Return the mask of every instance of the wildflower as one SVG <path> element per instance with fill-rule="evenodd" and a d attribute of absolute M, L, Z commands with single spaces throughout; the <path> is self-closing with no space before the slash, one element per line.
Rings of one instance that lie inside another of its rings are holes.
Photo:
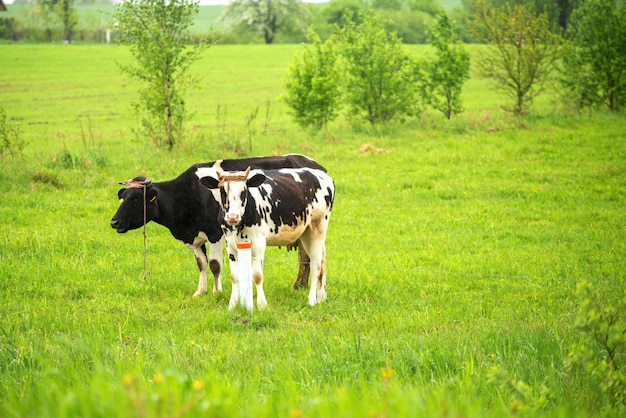
<path fill-rule="evenodd" d="M 129 388 L 132 386 L 135 380 L 134 376 L 130 375 L 125 375 L 123 378 L 123 383 L 124 387 Z"/>
<path fill-rule="evenodd" d="M 300 418 L 303 416 L 303 412 L 299 409 L 295 409 L 290 412 L 290 417 L 293 418 Z"/>
<path fill-rule="evenodd" d="M 386 380 L 390 380 L 393 376 L 394 372 L 392 368 L 390 366 L 386 366 L 388 367 L 381 369 L 381 374 L 382 378 Z"/>
<path fill-rule="evenodd" d="M 204 382 L 201 380 L 194 380 L 192 384 L 192 386 L 193 390 L 197 392 L 201 391 L 204 387 Z"/>

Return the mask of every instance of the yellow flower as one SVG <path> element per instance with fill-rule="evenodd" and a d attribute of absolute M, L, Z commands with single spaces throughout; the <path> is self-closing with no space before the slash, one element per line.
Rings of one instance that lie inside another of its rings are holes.
<path fill-rule="evenodd" d="M 301 418 L 303 415 L 302 411 L 299 409 L 295 409 L 290 412 L 290 417 L 293 418 Z"/>
<path fill-rule="evenodd" d="M 201 380 L 194 380 L 192 384 L 193 390 L 196 391 L 201 391 L 204 387 L 204 382 Z"/>
<path fill-rule="evenodd" d="M 520 404 L 519 400 L 517 398 L 513 398 L 509 404 L 509 408 L 512 413 L 517 413 L 519 408 Z"/>
<path fill-rule="evenodd" d="M 389 366 L 385 367 L 387 368 L 381 369 L 381 374 L 382 378 L 388 380 L 392 378 L 394 373 L 393 369 Z"/>
<path fill-rule="evenodd" d="M 158 374 L 154 374 L 152 378 L 154 383 L 157 384 L 158 384 L 162 383 L 164 379 L 162 374 L 156 373 Z"/>
<path fill-rule="evenodd" d="M 127 388 L 131 387 L 133 384 L 135 380 L 134 376 L 130 375 L 125 375 L 123 378 L 123 385 Z"/>

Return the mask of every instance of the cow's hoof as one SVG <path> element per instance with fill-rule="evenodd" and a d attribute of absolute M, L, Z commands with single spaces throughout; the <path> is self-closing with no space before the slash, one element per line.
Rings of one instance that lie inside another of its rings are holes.
<path fill-rule="evenodd" d="M 207 290 L 205 289 L 198 289 L 193 295 L 194 298 L 199 296 L 207 292 Z"/>
<path fill-rule="evenodd" d="M 297 291 L 301 288 L 305 288 L 308 287 L 308 283 L 304 283 L 297 281 L 296 281 L 293 286 L 293 290 L 296 291 Z"/>

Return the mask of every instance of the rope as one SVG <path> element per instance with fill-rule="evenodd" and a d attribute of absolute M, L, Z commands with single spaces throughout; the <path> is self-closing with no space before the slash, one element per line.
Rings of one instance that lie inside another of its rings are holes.
<path fill-rule="evenodd" d="M 147 277 L 147 236 L 146 232 L 147 216 L 147 185 L 143 185 L 143 231 L 144 254 L 143 255 L 143 271 L 144 275 L 143 277 L 143 281 L 146 281 Z"/>
<path fill-rule="evenodd" d="M 219 179 L 218 187 L 225 189 L 227 198 L 224 207 L 227 210 L 229 205 L 228 200 L 229 189 L 228 191 L 224 184 L 233 181 L 246 181 L 248 177 L 251 168 L 250 166 L 243 172 L 237 172 L 234 174 L 230 174 L 226 175 L 223 173 L 218 173 L 218 181 Z"/>
<path fill-rule="evenodd" d="M 147 235 L 146 231 L 147 219 L 147 188 L 151 186 L 152 182 L 150 178 L 146 178 L 146 179 L 142 181 L 138 180 L 130 180 L 120 183 L 129 187 L 134 188 L 143 188 L 143 239 L 144 243 L 143 266 L 143 280 L 145 281 L 147 278 Z M 151 200 L 152 202 L 156 197 Z"/>

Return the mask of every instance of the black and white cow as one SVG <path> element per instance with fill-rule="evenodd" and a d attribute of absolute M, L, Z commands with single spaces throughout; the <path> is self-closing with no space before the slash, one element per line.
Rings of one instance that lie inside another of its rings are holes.
<path fill-rule="evenodd" d="M 212 170 L 200 167 L 196 173 L 203 185 L 212 190 L 219 190 L 219 197 L 222 208 L 220 219 L 225 233 L 231 270 L 232 290 L 229 306 L 230 310 L 235 307 L 239 298 L 239 285 L 237 259 L 237 242 L 252 242 L 252 277 L 257 289 L 257 308 L 264 308 L 267 304 L 263 288 L 263 261 L 266 246 L 281 246 L 298 241 L 303 246 L 310 258 L 310 272 L 311 286 L 308 297 L 308 304 L 313 305 L 326 300 L 326 258 L 325 241 L 335 193 L 334 182 L 324 171 L 308 168 L 269 170 L 248 170 L 244 172 L 228 172 L 215 174 Z"/>
<path fill-rule="evenodd" d="M 222 243 L 223 233 L 218 217 L 220 206 L 211 192 L 201 185 L 196 173 L 199 168 L 211 173 L 217 170 L 243 170 L 250 166 L 256 168 L 309 167 L 326 172 L 326 169 L 313 160 L 303 155 L 291 154 L 289 155 L 247 158 L 243 159 L 217 160 L 213 162 L 194 164 L 175 179 L 167 181 L 150 183 L 146 189 L 146 222 L 153 221 L 168 228 L 173 236 L 184 243 L 187 247 L 193 250 L 200 273 L 196 296 L 207 292 L 207 266 L 214 275 L 213 293 L 222 291 L 221 279 Z M 110 222 L 111 227 L 122 233 L 142 227 L 144 223 L 144 188 L 129 187 L 120 189 L 118 194 L 121 204 Z M 309 264 L 307 254 L 298 246 L 300 265 L 298 276 L 293 289 L 307 285 Z M 141 183 L 146 177 L 136 177 L 133 181 Z M 207 259 L 206 244 L 209 243 L 209 255 Z M 287 248 L 296 245 L 294 240 Z"/>

